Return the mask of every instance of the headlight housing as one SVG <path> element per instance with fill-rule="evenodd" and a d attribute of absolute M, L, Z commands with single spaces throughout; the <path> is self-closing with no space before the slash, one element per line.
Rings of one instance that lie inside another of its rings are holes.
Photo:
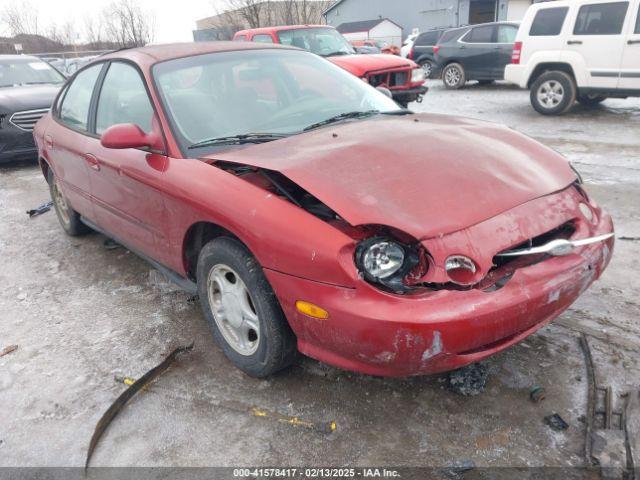
<path fill-rule="evenodd" d="M 417 248 L 404 244 L 390 237 L 374 237 L 362 241 L 356 248 L 355 257 L 356 266 L 366 281 L 386 287 L 396 293 L 405 293 L 411 290 L 411 286 L 405 285 L 404 278 L 420 265 L 420 255 Z"/>
<path fill-rule="evenodd" d="M 417 68 L 412 70 L 411 79 L 411 83 L 424 83 L 426 80 L 426 76 L 425 72 L 423 68 Z"/>

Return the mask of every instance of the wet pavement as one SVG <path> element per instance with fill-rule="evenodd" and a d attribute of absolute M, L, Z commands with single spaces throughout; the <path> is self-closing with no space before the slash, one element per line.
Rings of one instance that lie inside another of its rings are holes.
<path fill-rule="evenodd" d="M 15 343 L 20 348 L 0 358 L 0 466 L 81 466 L 96 421 L 125 387 L 113 381 L 115 375 L 139 377 L 162 360 L 173 347 L 195 341 L 195 351 L 182 357 L 152 387 L 138 395 L 112 424 L 93 455 L 92 466 L 131 466 L 343 465 L 444 466 L 470 462 L 478 466 L 583 466 L 587 376 L 577 335 L 588 332 L 599 384 L 613 385 L 617 404 L 621 393 L 640 386 L 640 240 L 618 240 L 613 261 L 601 280 L 554 324 L 486 362 L 488 374 L 484 393 L 467 397 L 450 390 L 447 376 L 385 379 L 344 372 L 307 358 L 267 381 L 248 378 L 230 365 L 213 343 L 198 304 L 163 280 L 149 265 L 122 248 L 106 249 L 100 234 L 74 239 L 64 235 L 53 212 L 30 220 L 24 212 L 48 200 L 48 189 L 35 165 L 0 166 L 0 282 L 0 349 Z M 463 91 L 449 92 L 433 81 L 431 93 L 413 110 L 459 114 L 503 123 L 540 140 L 569 157 L 584 175 L 589 191 L 614 217 L 619 236 L 640 238 L 640 99 L 609 100 L 596 109 L 577 108 L 564 117 L 545 118 L 532 111 L 527 93 L 504 85 L 482 87 L 471 85 Z M 336 421 L 338 430 L 328 435 L 251 414 L 254 407 L 314 422 Z M 558 412 L 570 427 L 557 432 L 544 423 L 544 417 Z M 543 386 L 547 397 L 540 403 L 530 402 L 529 393 L 533 386 Z"/>

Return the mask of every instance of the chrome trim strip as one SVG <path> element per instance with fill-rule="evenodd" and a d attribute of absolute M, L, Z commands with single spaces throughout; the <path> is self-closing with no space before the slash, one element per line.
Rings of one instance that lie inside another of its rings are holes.
<path fill-rule="evenodd" d="M 496 255 L 498 257 L 510 257 L 531 255 L 540 254 L 548 254 L 552 256 L 563 256 L 571 254 L 576 248 L 605 241 L 613 237 L 616 233 L 611 233 L 574 241 L 562 239 L 557 239 L 540 246 L 526 249 L 515 250 L 503 252 Z"/>

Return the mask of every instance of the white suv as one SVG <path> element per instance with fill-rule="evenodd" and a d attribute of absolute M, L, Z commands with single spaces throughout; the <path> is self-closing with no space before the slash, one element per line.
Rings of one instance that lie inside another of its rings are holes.
<path fill-rule="evenodd" d="M 608 97 L 626 98 L 632 96 L 640 96 L 640 0 L 565 0 L 533 4 L 528 10 L 518 32 L 511 62 L 505 70 L 505 80 L 531 90 L 531 103 L 538 112 L 548 115 L 565 113 L 576 101 L 588 106 L 596 105 Z"/>

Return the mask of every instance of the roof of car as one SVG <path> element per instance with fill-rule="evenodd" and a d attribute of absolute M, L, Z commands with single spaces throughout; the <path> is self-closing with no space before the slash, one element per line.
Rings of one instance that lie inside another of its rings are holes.
<path fill-rule="evenodd" d="M 147 57 L 147 63 L 156 63 L 162 61 L 210 53 L 233 51 L 265 49 L 291 49 L 292 47 L 275 44 L 263 44 L 250 42 L 224 41 L 213 41 L 211 42 L 196 42 L 152 45 L 142 47 L 118 50 L 107 54 L 99 58 L 100 60 L 112 58 L 122 58 L 140 61 L 142 57 Z"/>
<path fill-rule="evenodd" d="M 42 60 L 39 58 L 34 56 L 26 55 L 10 54 L 6 54 L 4 55 L 0 55 L 0 61 L 7 60 L 17 60 L 15 59 L 21 60 L 33 62 L 33 61 L 37 61 Z"/>
<path fill-rule="evenodd" d="M 381 18 L 377 19 L 364 21 L 348 22 L 340 24 L 336 29 L 341 33 L 348 33 L 365 32 L 369 31 L 384 21 L 388 21 L 399 27 L 395 22 L 387 18 Z"/>
<path fill-rule="evenodd" d="M 314 28 L 322 28 L 333 29 L 334 27 L 326 25 L 311 25 L 293 25 L 281 26 L 265 27 L 249 29 L 242 30 L 236 33 L 235 36 L 244 35 L 249 33 L 256 34 L 269 34 L 275 32 L 289 30 L 303 29 Z"/>

